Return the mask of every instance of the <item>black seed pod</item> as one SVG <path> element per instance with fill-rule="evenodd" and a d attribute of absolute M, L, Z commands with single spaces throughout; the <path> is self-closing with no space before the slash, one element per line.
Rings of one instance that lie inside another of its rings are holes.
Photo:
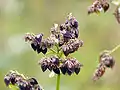
<path fill-rule="evenodd" d="M 62 73 L 63 74 L 65 75 L 67 71 L 67 67 L 63 64 L 63 66 L 62 64 L 60 68 Z"/>
<path fill-rule="evenodd" d="M 9 76 L 5 76 L 4 79 L 4 81 L 7 87 L 10 83 L 11 81 L 11 80 Z"/>
<path fill-rule="evenodd" d="M 31 78 L 27 80 L 32 86 L 33 84 L 33 86 L 38 84 L 37 80 L 35 78 Z"/>

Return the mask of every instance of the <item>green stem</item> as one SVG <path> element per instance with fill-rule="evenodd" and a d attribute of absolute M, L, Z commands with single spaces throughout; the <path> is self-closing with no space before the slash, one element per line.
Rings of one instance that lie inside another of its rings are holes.
<path fill-rule="evenodd" d="M 49 50 L 53 52 L 54 53 L 58 53 L 53 49 L 49 48 Z"/>
<path fill-rule="evenodd" d="M 60 74 L 57 75 L 57 76 L 56 89 L 56 90 L 60 90 Z M 59 59 L 61 58 L 60 54 L 59 50 L 60 52 L 59 47 L 60 46 L 56 45 L 57 51 L 57 55 Z"/>
<path fill-rule="evenodd" d="M 117 50 L 119 47 L 120 49 L 120 44 L 116 46 L 116 47 L 109 51 L 109 54 L 111 54 Z"/>
<path fill-rule="evenodd" d="M 60 90 L 60 74 L 58 74 L 57 77 L 56 89 L 56 90 Z"/>

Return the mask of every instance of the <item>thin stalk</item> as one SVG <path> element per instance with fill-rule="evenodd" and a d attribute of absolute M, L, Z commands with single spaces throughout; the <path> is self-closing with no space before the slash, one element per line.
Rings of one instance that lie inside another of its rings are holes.
<path fill-rule="evenodd" d="M 49 50 L 53 52 L 54 53 L 58 53 L 53 49 L 49 48 Z"/>
<path fill-rule="evenodd" d="M 56 90 L 60 90 L 60 73 L 59 75 L 58 73 L 57 78 Z"/>
<path fill-rule="evenodd" d="M 60 74 L 58 74 L 57 77 L 56 90 L 60 90 Z M 57 51 L 57 55 L 59 59 L 61 58 L 60 54 L 59 50 L 60 52 L 59 47 L 60 46 L 56 45 Z"/>
<path fill-rule="evenodd" d="M 109 51 L 109 54 L 111 54 L 116 51 L 116 50 L 120 48 L 120 44 L 116 46 L 116 47 Z"/>

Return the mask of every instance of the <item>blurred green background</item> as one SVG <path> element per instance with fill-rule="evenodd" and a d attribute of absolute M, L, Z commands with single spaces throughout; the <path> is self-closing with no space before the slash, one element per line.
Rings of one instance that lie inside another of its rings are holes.
<path fill-rule="evenodd" d="M 49 34 L 50 28 L 52 27 L 53 23 L 57 23 L 59 24 L 64 22 L 66 17 L 68 13 L 72 12 L 73 14 L 79 22 L 80 33 L 80 37 L 84 42 L 84 46 L 77 52 L 71 55 L 77 58 L 84 66 L 81 71 L 82 72 L 78 75 L 66 76 L 61 75 L 61 81 L 60 90 L 120 90 L 120 69 L 119 71 L 120 62 L 119 57 L 120 59 L 120 49 L 119 49 L 111 55 L 115 56 L 116 62 L 115 66 L 112 70 L 108 69 L 105 74 L 100 80 L 95 83 L 91 80 L 91 78 L 96 67 L 98 63 L 98 59 L 99 53 L 105 49 L 111 49 L 115 47 L 116 45 L 120 43 L 120 26 L 117 22 L 112 13 L 114 12 L 115 6 L 111 5 L 110 9 L 105 13 L 101 13 L 100 15 L 93 14 L 89 16 L 87 14 L 87 7 L 92 4 L 93 0 L 0 0 L 0 90 L 9 90 L 5 85 L 3 79 L 5 74 L 10 70 L 16 70 L 21 73 L 29 77 L 36 77 L 39 81 L 39 83 L 43 86 L 45 90 L 55 90 L 56 78 L 57 77 L 49 78 L 48 76 L 50 72 L 48 71 L 44 73 L 41 70 L 39 65 L 38 64 L 38 60 L 44 55 L 40 54 L 36 54 L 30 47 L 29 44 L 25 43 L 24 40 L 24 36 L 26 32 L 30 32 L 37 33 L 43 32 L 46 38 Z"/>

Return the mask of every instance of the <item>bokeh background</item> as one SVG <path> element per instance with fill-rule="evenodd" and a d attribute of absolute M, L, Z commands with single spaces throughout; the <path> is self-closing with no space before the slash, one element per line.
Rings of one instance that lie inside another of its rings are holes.
<path fill-rule="evenodd" d="M 111 5 L 109 10 L 105 13 L 101 13 L 100 15 L 93 14 L 89 16 L 87 14 L 87 7 L 92 4 L 93 0 L 0 0 L 0 90 L 9 90 L 5 85 L 3 79 L 5 74 L 10 70 L 16 70 L 21 73 L 29 77 L 36 77 L 39 81 L 39 83 L 43 86 L 45 90 L 55 90 L 56 78 L 57 77 L 49 78 L 48 76 L 50 72 L 49 71 L 44 73 L 41 70 L 39 65 L 38 64 L 38 60 L 44 55 L 40 54 L 39 55 L 32 50 L 28 44 L 24 42 L 24 36 L 26 32 L 30 32 L 37 33 L 43 32 L 46 38 L 49 34 L 50 28 L 52 27 L 53 23 L 57 23 L 59 24 L 64 22 L 66 17 L 68 13 L 72 12 L 73 14 L 79 22 L 80 34 L 80 40 L 81 38 L 84 42 L 84 46 L 78 51 L 71 55 L 75 57 L 84 65 L 84 66 L 81 71 L 82 72 L 78 75 L 66 76 L 61 75 L 61 84 L 60 86 L 61 90 L 120 90 L 120 62 L 119 58 L 120 58 L 119 52 L 120 54 L 120 49 L 119 49 L 112 54 L 114 57 L 116 61 L 115 67 L 111 70 L 112 69 L 108 69 L 103 77 L 98 81 L 94 83 L 91 79 L 92 76 L 94 71 L 95 70 L 98 63 L 98 59 L 99 55 L 100 52 L 106 49 L 111 49 L 120 44 L 120 24 L 118 24 L 115 18 L 112 13 L 114 12 L 115 6 Z"/>

